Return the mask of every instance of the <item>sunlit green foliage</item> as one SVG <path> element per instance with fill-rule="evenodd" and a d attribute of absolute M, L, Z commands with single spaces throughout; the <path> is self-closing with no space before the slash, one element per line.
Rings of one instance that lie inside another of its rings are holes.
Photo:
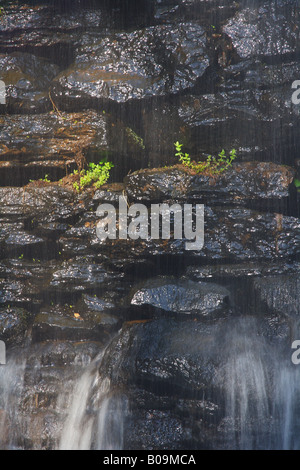
<path fill-rule="evenodd" d="M 196 162 L 192 161 L 188 153 L 183 153 L 182 148 L 183 144 L 180 144 L 178 141 L 174 143 L 176 151 L 175 155 L 183 165 L 198 173 L 202 173 L 205 172 L 214 175 L 220 174 L 229 168 L 237 157 L 235 149 L 232 149 L 229 154 L 229 156 L 226 155 L 224 149 L 219 153 L 217 157 L 210 155 L 207 157 L 205 161 Z"/>

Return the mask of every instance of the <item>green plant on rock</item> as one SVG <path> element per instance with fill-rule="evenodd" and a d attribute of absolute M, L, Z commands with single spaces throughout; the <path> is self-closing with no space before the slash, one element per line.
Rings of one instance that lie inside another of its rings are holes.
<path fill-rule="evenodd" d="M 132 128 L 127 127 L 125 130 L 129 140 L 135 145 L 136 145 L 142 149 L 143 150 L 145 150 L 145 147 L 143 139 L 134 132 Z"/>
<path fill-rule="evenodd" d="M 50 183 L 51 182 L 49 178 L 49 175 L 47 174 L 43 177 L 45 178 L 42 178 L 39 180 L 47 183 Z"/>
<path fill-rule="evenodd" d="M 294 184 L 297 190 L 297 192 L 300 192 L 300 180 L 297 178 L 294 179 Z"/>
<path fill-rule="evenodd" d="M 182 164 L 186 166 L 190 166 L 192 162 L 191 161 L 189 154 L 185 153 L 182 152 L 182 148 L 183 144 L 180 144 L 178 141 L 174 143 L 176 150 L 175 156 L 177 156 Z"/>
<path fill-rule="evenodd" d="M 98 189 L 109 180 L 110 172 L 111 168 L 114 166 L 111 162 L 101 161 L 97 164 L 93 163 L 89 163 L 88 169 L 79 171 L 79 176 L 80 174 L 79 182 L 75 182 L 73 185 L 74 189 L 78 192 L 88 186 L 93 186 Z M 78 174 L 78 171 L 75 170 L 73 174 Z"/>
<path fill-rule="evenodd" d="M 231 166 L 233 162 L 237 157 L 235 149 L 232 149 L 229 154 L 229 156 L 227 156 L 224 149 L 219 153 L 217 157 L 209 155 L 205 161 L 195 162 L 191 160 L 190 156 L 182 151 L 183 144 L 180 144 L 178 141 L 174 143 L 176 151 L 175 156 L 177 156 L 181 164 L 194 171 L 197 173 L 205 173 L 213 175 L 218 175 L 225 171 Z"/>
<path fill-rule="evenodd" d="M 46 183 L 51 183 L 51 179 L 50 181 L 49 176 L 47 173 L 44 177 L 45 178 L 40 178 L 39 180 L 35 180 L 31 179 L 28 181 L 31 183 L 36 183 L 34 182 L 38 181 Z"/>

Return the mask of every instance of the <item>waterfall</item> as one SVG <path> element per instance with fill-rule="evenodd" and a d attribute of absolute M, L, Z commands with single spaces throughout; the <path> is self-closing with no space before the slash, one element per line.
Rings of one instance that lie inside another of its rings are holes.
<path fill-rule="evenodd" d="M 59 449 L 62 450 L 89 450 L 91 441 L 93 422 L 93 417 L 87 415 L 86 410 L 91 389 L 94 379 L 94 375 L 89 367 L 88 370 L 84 372 L 74 389 L 74 392 L 72 396 L 71 404 L 67 418 L 63 429 Z"/>
<path fill-rule="evenodd" d="M 96 450 L 122 450 L 124 445 L 124 419 L 127 413 L 127 402 L 126 397 L 116 395 L 118 396 L 112 397 L 106 396 L 103 401 L 98 413 L 97 426 Z"/>
<path fill-rule="evenodd" d="M 277 449 L 288 450 L 300 450 L 300 421 L 299 417 L 300 403 L 300 370 L 294 367 L 293 368 L 283 367 L 278 371 L 277 386 L 274 399 L 273 409 L 273 413 L 278 422 L 278 431 L 275 442 L 273 447 Z"/>
<path fill-rule="evenodd" d="M 256 440 L 266 427 L 270 413 L 268 400 L 269 380 L 268 374 L 261 357 L 258 353 L 261 345 L 254 344 L 250 337 L 245 337 L 241 339 L 237 338 L 238 347 L 228 359 L 225 370 L 226 370 L 225 395 L 226 399 L 226 414 L 232 423 L 235 435 L 230 435 L 237 448 L 248 449 L 256 448 Z"/>
<path fill-rule="evenodd" d="M 124 418 L 127 412 L 127 403 L 126 398 L 118 394 L 114 394 L 109 377 L 102 377 L 99 372 L 100 371 L 105 350 L 96 357 L 92 363 L 88 366 L 79 379 L 72 395 L 58 448 L 62 450 L 120 450 L 123 448 L 124 427 Z"/>
<path fill-rule="evenodd" d="M 246 317 L 232 322 L 215 331 L 218 344 L 220 330 L 224 341 L 222 352 L 223 359 L 219 366 L 216 381 L 213 386 L 217 386 L 221 393 L 215 396 L 216 404 L 222 410 L 223 416 L 220 424 L 210 436 L 211 448 L 244 449 L 300 450 L 300 370 L 277 344 L 269 341 L 259 330 L 259 321 L 254 317 Z M 153 433 L 159 432 L 159 425 L 149 418 L 146 424 L 133 416 L 134 404 L 130 402 L 140 387 L 129 381 L 130 389 L 126 389 L 124 378 L 131 374 L 137 361 L 139 348 L 144 346 L 141 338 L 145 339 L 145 330 L 132 328 L 127 330 L 125 335 L 121 333 L 91 361 L 79 355 L 75 358 L 72 369 L 67 376 L 71 378 L 57 387 L 58 399 L 53 404 L 53 412 L 59 425 L 53 434 L 56 450 L 125 450 L 128 436 L 134 427 L 143 436 L 151 423 Z M 34 430 L 37 414 L 44 409 L 39 407 L 39 391 L 43 386 L 43 363 L 38 357 L 32 365 L 32 351 L 24 349 L 21 354 L 10 354 L 6 365 L 0 367 L 0 449 L 22 449 L 29 445 L 27 440 L 43 432 L 43 426 Z M 159 415 L 155 408 L 149 414 Z M 188 401 L 188 397 L 182 394 L 181 399 Z M 35 448 L 42 447 L 38 441 Z"/>
<path fill-rule="evenodd" d="M 23 388 L 24 377 L 26 364 L 26 357 L 23 353 L 18 356 L 17 354 L 9 357 L 6 365 L 0 366 L 0 449 L 12 449 L 21 444 L 17 442 L 18 431 L 18 427 L 20 424 L 19 405 Z"/>
<path fill-rule="evenodd" d="M 300 442 L 299 433 L 300 426 L 298 408 L 299 410 L 300 386 L 300 371 L 283 357 L 277 349 L 268 343 L 258 332 L 255 319 L 242 319 L 226 336 L 228 358 L 226 362 L 224 376 L 224 389 L 227 433 L 225 433 L 228 444 L 231 448 L 247 450 L 258 449 L 283 449 L 288 450 L 299 449 Z"/>

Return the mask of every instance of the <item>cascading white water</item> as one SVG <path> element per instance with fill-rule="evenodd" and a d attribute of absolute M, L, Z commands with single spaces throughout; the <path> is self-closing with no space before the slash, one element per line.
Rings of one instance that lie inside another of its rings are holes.
<path fill-rule="evenodd" d="M 248 317 L 234 322 L 234 327 L 221 328 L 223 346 L 222 351 L 223 359 L 216 385 L 223 395 L 218 404 L 225 414 L 222 424 L 210 438 L 212 448 L 220 447 L 239 449 L 300 449 L 300 367 L 294 365 L 286 353 L 259 333 L 257 319 Z M 53 406 L 53 412 L 58 425 L 51 437 L 59 450 L 120 450 L 125 448 L 126 425 L 132 426 L 135 417 L 129 414 L 129 409 L 126 392 L 115 387 L 120 384 L 124 367 L 129 371 L 136 360 L 137 349 L 133 347 L 133 337 L 126 336 L 126 341 L 113 342 L 90 362 L 85 357 L 77 356 L 71 370 L 64 371 L 65 382 L 56 382 L 55 390 L 58 394 L 58 399 Z M 35 419 L 40 411 L 48 411 L 38 407 L 38 392 L 46 390 L 43 380 L 43 365 L 39 357 L 28 362 L 32 355 L 27 348 L 20 355 L 8 358 L 6 366 L 0 366 L 0 447 L 9 449 L 26 447 L 26 439 L 33 439 L 44 432 L 44 424 L 37 428 Z M 42 440 L 37 440 L 35 444 L 36 448 L 41 447 Z M 133 389 L 129 389 L 127 395 L 132 397 Z M 49 382 L 49 393 L 52 390 Z M 218 333 L 217 340 L 220 345 Z"/>
<path fill-rule="evenodd" d="M 277 384 L 273 403 L 273 415 L 277 420 L 278 424 L 277 425 L 278 431 L 276 436 L 276 440 L 273 447 L 277 449 L 288 450 L 300 450 L 300 421 L 299 417 L 300 403 L 300 371 L 299 367 L 286 365 L 279 368 L 276 381 Z"/>
<path fill-rule="evenodd" d="M 300 427 L 299 416 L 297 411 L 300 395 L 300 371 L 286 357 L 282 357 L 275 348 L 269 344 L 257 331 L 255 319 L 247 319 L 237 323 L 236 328 L 227 333 L 226 339 L 228 356 L 225 367 L 223 387 L 224 387 L 227 432 L 225 433 L 228 444 L 231 448 L 242 449 L 300 449 L 299 431 Z"/>
<path fill-rule="evenodd" d="M 24 376 L 26 364 L 26 357 L 23 355 L 17 356 L 7 358 L 7 365 L 0 366 L 0 449 L 11 449 L 16 447 L 18 424 L 19 426 L 19 405 L 23 387 Z"/>
<path fill-rule="evenodd" d="M 257 344 L 253 351 L 253 344 L 250 338 L 243 337 L 243 351 L 239 343 L 238 353 L 234 352 L 227 362 L 226 367 L 225 394 L 225 401 L 226 415 L 232 423 L 235 434 L 231 437 L 237 448 L 246 449 L 252 449 L 257 447 L 256 441 L 261 432 L 266 431 L 267 422 L 270 414 L 268 397 L 269 395 L 269 381 L 266 369 L 260 356 L 257 350 Z"/>
<path fill-rule="evenodd" d="M 83 373 L 74 389 L 66 420 L 63 428 L 58 448 L 62 450 L 120 450 L 123 448 L 124 427 L 124 418 L 127 412 L 127 400 L 122 396 L 112 394 L 110 378 L 100 376 L 99 371 L 104 354 L 104 350 L 90 365 Z"/>
<path fill-rule="evenodd" d="M 61 437 L 59 448 L 61 450 L 89 450 L 91 442 L 93 425 L 93 416 L 89 416 L 86 412 L 90 395 L 90 391 L 94 380 L 93 370 L 92 372 L 89 367 L 83 374 L 74 389 L 72 397 L 71 404 Z"/>
<path fill-rule="evenodd" d="M 124 440 L 124 419 L 127 414 L 127 401 L 125 397 L 119 395 L 115 396 L 108 396 L 104 398 L 98 413 L 97 424 L 96 439 L 95 446 L 96 450 L 123 450 Z"/>

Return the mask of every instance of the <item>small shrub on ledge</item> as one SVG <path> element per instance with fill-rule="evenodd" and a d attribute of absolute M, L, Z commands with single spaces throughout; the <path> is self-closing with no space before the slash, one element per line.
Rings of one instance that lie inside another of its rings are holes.
<path fill-rule="evenodd" d="M 87 170 L 81 170 L 79 173 L 76 169 L 73 174 L 75 175 L 79 175 L 79 182 L 74 182 L 73 187 L 78 193 L 86 187 L 92 186 L 97 189 L 98 189 L 108 181 L 110 174 L 110 170 L 114 165 L 110 162 L 102 161 L 97 164 L 93 163 L 89 163 Z"/>
<path fill-rule="evenodd" d="M 201 162 L 197 162 L 191 161 L 189 154 L 183 152 L 182 149 L 183 144 L 180 144 L 178 141 L 174 143 L 176 151 L 175 156 L 178 157 L 182 165 L 197 173 L 204 173 L 210 175 L 217 175 L 222 173 L 231 167 L 232 163 L 237 157 L 235 149 L 232 149 L 229 154 L 229 156 L 226 155 L 224 149 L 219 153 L 217 157 L 209 155 L 205 161 Z"/>

